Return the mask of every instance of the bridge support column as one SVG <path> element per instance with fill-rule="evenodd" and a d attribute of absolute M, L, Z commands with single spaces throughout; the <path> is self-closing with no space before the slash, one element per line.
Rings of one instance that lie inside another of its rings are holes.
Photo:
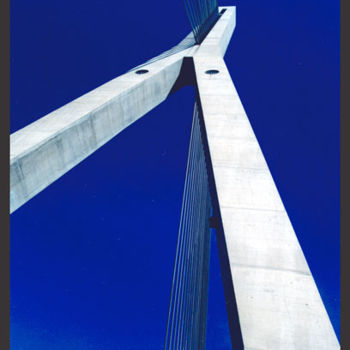
<path fill-rule="evenodd" d="M 249 350 L 321 350 L 339 349 L 339 344 L 301 248 L 258 143 L 222 57 L 199 54 L 193 56 L 202 120 L 207 140 L 207 158 L 211 165 L 210 174 L 215 215 L 219 217 L 218 235 L 220 260 L 222 267 L 233 348 Z"/>

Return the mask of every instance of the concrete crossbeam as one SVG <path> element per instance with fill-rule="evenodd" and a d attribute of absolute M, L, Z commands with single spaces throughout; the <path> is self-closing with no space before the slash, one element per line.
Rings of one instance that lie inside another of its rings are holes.
<path fill-rule="evenodd" d="M 179 76 L 182 64 L 182 60 L 188 49 L 147 65 L 141 68 L 149 70 L 147 74 L 137 74 L 133 70 L 101 86 L 16 132 L 10 136 L 10 212 L 14 211 L 80 162 L 128 126 L 144 115 L 166 99 Z"/>

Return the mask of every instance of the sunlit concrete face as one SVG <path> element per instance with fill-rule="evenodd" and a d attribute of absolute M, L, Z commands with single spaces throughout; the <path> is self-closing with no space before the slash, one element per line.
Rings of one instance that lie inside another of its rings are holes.
<path fill-rule="evenodd" d="M 239 348 L 249 350 L 313 350 L 339 349 L 339 344 L 298 241 L 249 121 L 225 64 L 223 57 L 235 27 L 235 7 L 228 7 L 201 45 L 194 45 L 190 36 L 171 52 L 138 68 L 146 70 L 145 74 L 137 74 L 134 70 L 105 84 L 11 135 L 11 211 L 15 210 L 139 118 L 166 99 L 180 75 L 183 58 L 188 57 L 193 59 L 197 87 L 206 137 L 208 162 L 210 169 L 223 238 L 226 244 L 220 251 L 221 262 L 227 263 L 228 269 L 223 272 L 225 278 L 232 281 L 233 285 L 226 284 L 225 296 L 233 294 L 237 307 L 237 317 L 228 321 L 239 324 L 242 341 Z M 233 305 L 228 303 L 228 316 Z M 231 326 L 232 339 L 236 336 Z"/>
<path fill-rule="evenodd" d="M 10 203 L 11 213 L 72 168 L 120 132 L 166 99 L 179 75 L 181 68 L 183 55 L 187 53 L 186 49 L 180 52 L 158 61 L 147 65 L 147 69 L 143 69 L 142 74 L 137 74 L 137 70 L 129 72 L 101 86 L 18 131 L 10 136 Z"/>
<path fill-rule="evenodd" d="M 242 334 L 244 349 L 270 350 L 275 349 L 296 350 L 325 349 L 339 349 L 339 345 L 331 324 L 304 256 L 252 129 L 222 58 L 221 57 L 194 57 L 195 68 L 210 156 L 221 217 L 238 311 L 239 322 Z M 214 68 L 220 71 L 217 75 L 207 75 L 206 71 Z"/>
<path fill-rule="evenodd" d="M 208 155 L 211 164 L 219 211 L 222 222 L 222 233 L 226 242 L 229 270 L 233 284 L 238 313 L 237 322 L 239 322 L 243 343 L 241 347 L 248 350 L 313 350 L 339 349 L 339 344 L 301 248 L 251 126 L 220 52 L 224 52 L 221 42 L 217 39 L 217 49 L 214 49 L 215 39 L 207 37 L 193 56 L 195 72 L 208 147 Z M 221 29 L 214 27 L 211 34 L 213 38 L 223 37 L 218 33 Z"/>

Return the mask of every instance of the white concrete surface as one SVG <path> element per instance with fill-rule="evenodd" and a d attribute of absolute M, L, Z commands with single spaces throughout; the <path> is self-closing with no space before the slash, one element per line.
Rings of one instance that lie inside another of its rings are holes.
<path fill-rule="evenodd" d="M 194 63 L 199 93 L 219 207 L 227 250 L 230 270 L 238 312 L 238 316 L 243 342 L 242 348 L 249 350 L 322 350 L 339 349 L 339 344 L 309 268 L 253 131 L 222 57 L 216 54 L 214 50 L 199 50 L 199 55 L 194 54 Z M 216 69 L 220 72 L 215 75 L 209 75 L 204 72 L 211 69 Z M 225 252 L 218 252 L 225 257 Z"/>
<path fill-rule="evenodd" d="M 219 12 L 225 9 L 225 11 L 217 22 L 208 34 L 203 41 L 200 46 L 198 46 L 195 53 L 193 52 L 196 56 L 219 56 L 223 57 L 226 51 L 234 30 L 236 25 L 236 7 L 232 6 L 230 7 L 219 7 Z"/>
<path fill-rule="evenodd" d="M 131 71 L 101 86 L 16 132 L 10 136 L 10 212 L 14 211 L 80 162 L 129 125 L 144 115 L 166 99 L 180 73 L 183 56 L 187 53 L 186 49 L 170 56 L 142 67 L 150 72 L 146 74 L 139 75 Z"/>

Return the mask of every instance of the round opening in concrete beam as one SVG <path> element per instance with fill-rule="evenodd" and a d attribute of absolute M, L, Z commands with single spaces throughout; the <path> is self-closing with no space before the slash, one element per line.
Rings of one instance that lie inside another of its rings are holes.
<path fill-rule="evenodd" d="M 141 75 L 141 74 L 145 74 L 149 72 L 147 69 L 142 69 L 138 70 L 134 73 Z"/>
<path fill-rule="evenodd" d="M 210 70 L 208 70 L 204 73 L 211 75 L 217 74 L 220 72 L 218 70 L 212 69 Z"/>

